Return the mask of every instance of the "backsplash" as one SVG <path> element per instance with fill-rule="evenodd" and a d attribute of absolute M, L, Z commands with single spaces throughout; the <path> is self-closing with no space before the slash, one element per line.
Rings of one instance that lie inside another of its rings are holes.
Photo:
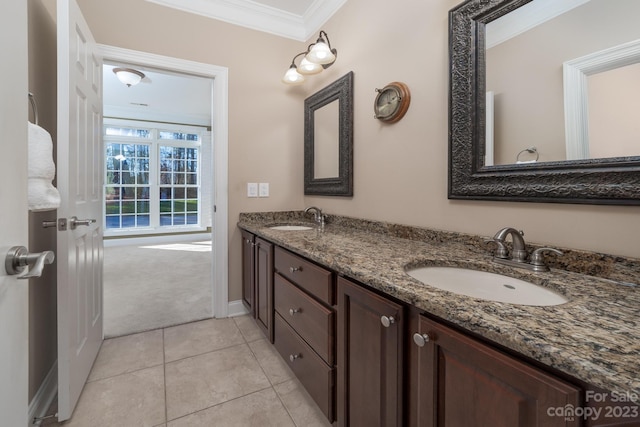
<path fill-rule="evenodd" d="M 417 241 L 430 242 L 438 244 L 444 243 L 466 245 L 471 250 L 483 253 L 488 253 L 492 250 L 491 246 L 487 246 L 486 241 L 492 238 L 493 234 L 485 236 L 438 230 L 379 221 L 326 214 L 326 227 L 339 227 L 348 230 L 352 229 Z M 552 268 L 608 279 L 624 283 L 640 284 L 640 259 L 624 257 L 569 248 L 555 247 L 565 253 L 561 256 L 545 256 L 545 263 Z M 273 212 L 241 213 L 239 218 L 241 222 L 253 222 L 278 224 L 311 223 L 313 218 L 302 211 L 277 211 Z M 530 252 L 535 249 L 546 246 L 527 241 L 527 248 Z"/>

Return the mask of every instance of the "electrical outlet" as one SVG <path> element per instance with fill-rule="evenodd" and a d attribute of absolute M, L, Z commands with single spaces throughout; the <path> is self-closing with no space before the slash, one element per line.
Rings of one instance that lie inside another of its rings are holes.
<path fill-rule="evenodd" d="M 258 197 L 258 184 L 256 183 L 247 183 L 247 197 Z"/>
<path fill-rule="evenodd" d="M 259 197 L 269 197 L 269 183 L 259 183 Z"/>

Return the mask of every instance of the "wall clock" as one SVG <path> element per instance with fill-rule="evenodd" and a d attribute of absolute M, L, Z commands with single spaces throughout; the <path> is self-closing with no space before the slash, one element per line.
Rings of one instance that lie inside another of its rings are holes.
<path fill-rule="evenodd" d="M 399 121 L 405 114 L 409 107 L 411 97 L 408 86 L 401 82 L 393 82 L 380 89 L 376 89 L 377 95 L 374 102 L 374 108 L 375 118 L 387 123 L 393 123 Z"/>

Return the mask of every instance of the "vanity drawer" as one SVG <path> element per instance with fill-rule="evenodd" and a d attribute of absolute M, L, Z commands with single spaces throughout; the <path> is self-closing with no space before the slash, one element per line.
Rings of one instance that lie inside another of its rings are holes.
<path fill-rule="evenodd" d="M 281 248 L 276 247 L 274 265 L 276 271 L 286 278 L 322 301 L 333 306 L 335 299 L 334 290 L 333 277 L 331 272 Z"/>
<path fill-rule="evenodd" d="M 318 302 L 277 273 L 274 277 L 274 301 L 275 309 L 290 326 L 330 365 L 334 365 L 334 329 L 335 315 L 334 311 L 326 307 Z"/>
<path fill-rule="evenodd" d="M 334 419 L 334 387 L 335 369 L 329 367 L 295 332 L 281 317 L 277 312 L 274 321 L 275 333 L 274 346 L 314 400 L 331 423 Z"/>

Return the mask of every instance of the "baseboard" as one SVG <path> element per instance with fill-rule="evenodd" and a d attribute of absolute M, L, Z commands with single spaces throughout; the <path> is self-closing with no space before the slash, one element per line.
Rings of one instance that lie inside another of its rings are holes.
<path fill-rule="evenodd" d="M 146 237 L 142 236 L 112 239 L 104 239 L 104 247 L 150 245 L 155 245 L 177 243 L 183 242 L 204 241 L 212 238 L 211 233 L 202 232 L 204 233 L 180 234 L 155 235 Z"/>
<path fill-rule="evenodd" d="M 27 426 L 30 427 L 34 425 L 33 422 L 34 418 L 45 416 L 56 396 L 58 389 L 58 382 L 57 375 L 58 371 L 57 360 L 56 360 L 40 386 L 36 394 L 29 405 L 28 418 L 28 422 Z"/>
<path fill-rule="evenodd" d="M 234 301 L 230 301 L 228 305 L 229 306 L 228 311 L 228 317 L 234 317 L 243 315 L 248 314 L 248 311 L 242 301 L 243 300 L 238 300 Z"/>

